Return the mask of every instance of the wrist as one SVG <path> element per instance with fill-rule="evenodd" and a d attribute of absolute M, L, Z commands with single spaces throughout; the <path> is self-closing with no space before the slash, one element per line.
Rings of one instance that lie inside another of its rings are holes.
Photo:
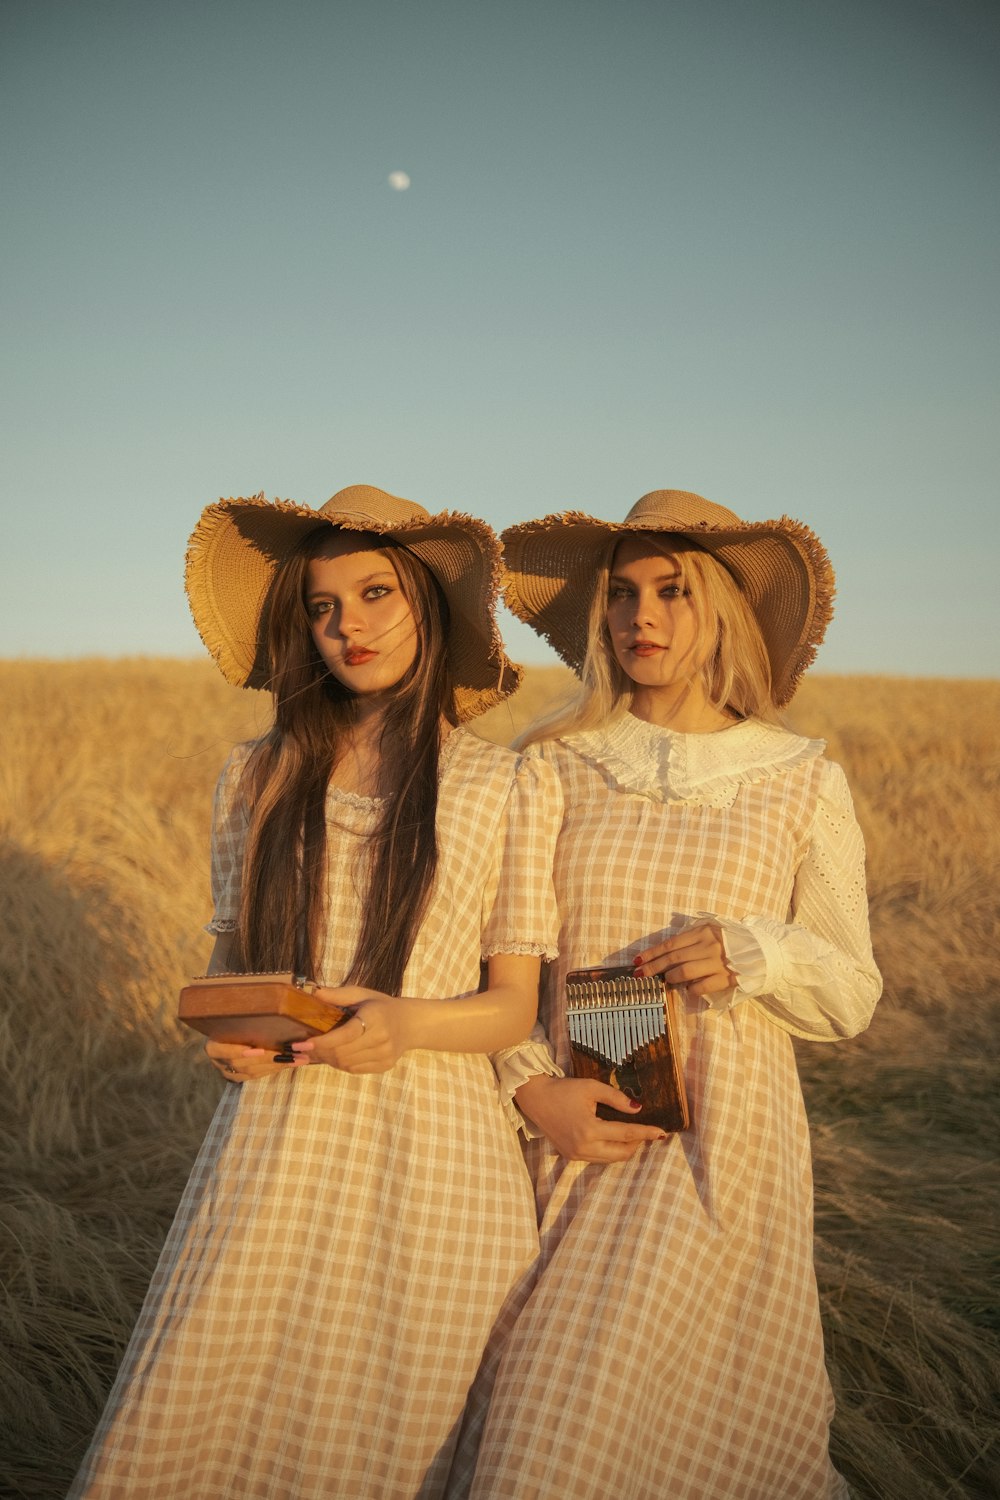
<path fill-rule="evenodd" d="M 416 998 L 372 994 L 369 1002 L 384 1026 L 394 1039 L 400 1053 L 408 1051 L 433 1047 L 434 1002 Z M 363 1018 L 365 1007 L 359 1007 Z"/>
<path fill-rule="evenodd" d="M 532 1105 L 543 1098 L 551 1089 L 551 1085 L 560 1083 L 562 1079 L 546 1073 L 535 1074 L 523 1083 L 514 1091 L 513 1098 L 519 1109 L 529 1118 L 533 1118 Z"/>

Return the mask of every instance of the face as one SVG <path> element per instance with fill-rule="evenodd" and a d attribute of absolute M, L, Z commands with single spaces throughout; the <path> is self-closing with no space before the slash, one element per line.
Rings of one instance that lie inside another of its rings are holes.
<path fill-rule="evenodd" d="M 644 537 L 625 538 L 616 548 L 610 574 L 606 623 L 615 659 L 639 690 L 676 689 L 695 681 L 711 646 L 701 643 L 701 628 L 678 558 L 654 550 Z"/>
<path fill-rule="evenodd" d="M 305 603 L 315 645 L 332 676 L 354 694 L 372 700 L 396 686 L 416 660 L 419 641 L 416 620 L 388 555 L 365 548 L 363 541 L 343 535 L 325 544 L 322 555 L 310 560 L 306 572 Z"/>

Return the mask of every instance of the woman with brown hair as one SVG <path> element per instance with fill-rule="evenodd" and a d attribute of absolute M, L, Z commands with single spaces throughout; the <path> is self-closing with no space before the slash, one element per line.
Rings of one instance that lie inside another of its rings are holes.
<path fill-rule="evenodd" d="M 578 704 L 534 733 L 532 754 L 557 771 L 565 803 L 554 872 L 561 917 L 558 958 L 543 983 L 541 1015 L 555 1058 L 537 1042 L 518 1048 L 499 1066 L 526 1119 L 540 1213 L 540 1278 L 513 1327 L 510 1308 L 501 1319 L 470 1408 L 451 1494 L 466 1494 L 487 1398 L 492 1395 L 471 1492 L 478 1499 L 552 1500 L 832 1500 L 847 1493 L 827 1454 L 832 1398 L 825 1368 L 813 1258 L 809 1137 L 790 1038 L 830 1042 L 865 1028 L 881 988 L 869 941 L 862 843 L 843 772 L 823 757 L 823 743 L 787 731 L 777 720 L 819 644 L 832 609 L 833 576 L 825 550 L 808 528 L 787 518 L 755 524 L 686 491 L 647 494 L 619 524 L 565 512 L 505 532 L 509 605 L 546 638 L 583 679 Z M 628 1119 L 644 1109 L 598 1078 L 572 1077 L 565 990 L 569 970 L 622 965 L 668 986 L 691 1125 L 674 1133 Z"/>
<path fill-rule="evenodd" d="M 550 768 L 485 742 L 461 726 L 514 690 L 520 674 L 505 657 L 493 616 L 500 548 L 486 524 L 355 485 L 321 508 L 233 499 L 207 508 L 190 542 L 187 587 L 198 629 L 228 681 L 272 690 L 275 722 L 257 742 L 236 748 L 218 783 L 213 839 L 214 971 L 295 971 L 316 977 L 323 998 L 354 1013 L 343 1025 L 280 1054 L 210 1041 L 207 1052 L 228 1085 L 194 1168 L 106 1411 L 72 1494 L 118 1497 L 431 1497 L 443 1491 L 463 1405 L 494 1317 L 538 1252 L 531 1188 L 487 1055 L 528 1035 L 535 1017 L 540 959 L 555 952 L 551 857 L 561 803 Z"/>

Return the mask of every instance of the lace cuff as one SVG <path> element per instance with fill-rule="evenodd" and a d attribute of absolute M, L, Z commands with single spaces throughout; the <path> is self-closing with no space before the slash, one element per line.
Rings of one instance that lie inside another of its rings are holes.
<path fill-rule="evenodd" d="M 536 1024 L 530 1038 L 514 1046 L 493 1054 L 491 1059 L 497 1076 L 501 1103 L 509 1122 L 516 1131 L 520 1130 L 527 1139 L 539 1138 L 542 1134 L 519 1110 L 514 1100 L 517 1089 L 532 1078 L 543 1074 L 555 1077 L 565 1076 L 562 1069 L 555 1063 L 550 1046 L 540 1025 Z"/>
<path fill-rule="evenodd" d="M 481 957 L 484 963 L 493 955 L 504 954 L 516 956 L 531 956 L 550 961 L 558 956 L 557 950 L 550 945 L 542 943 L 507 941 L 501 938 L 491 942 L 482 950 Z"/>
<path fill-rule="evenodd" d="M 203 930 L 214 937 L 235 932 L 238 925 L 236 919 L 213 917 L 210 922 L 205 925 Z"/>
<path fill-rule="evenodd" d="M 726 962 L 737 978 L 737 985 L 727 990 L 704 996 L 709 1009 L 719 1012 L 730 1010 L 742 1000 L 767 992 L 771 986 L 771 976 L 777 972 L 776 965 L 780 960 L 776 943 L 770 934 L 763 933 L 750 924 L 703 913 L 696 918 L 696 922 L 710 921 L 721 930 Z"/>

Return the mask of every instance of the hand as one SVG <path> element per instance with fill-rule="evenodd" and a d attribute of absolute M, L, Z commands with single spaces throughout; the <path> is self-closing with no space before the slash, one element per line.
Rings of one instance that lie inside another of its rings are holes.
<path fill-rule="evenodd" d="M 618 1090 L 595 1080 L 537 1075 L 516 1090 L 515 1100 L 526 1117 L 543 1132 L 558 1154 L 573 1160 L 603 1163 L 629 1160 L 646 1142 L 666 1140 L 668 1135 L 661 1128 L 601 1120 L 596 1113 L 597 1104 L 605 1104 L 626 1113 L 634 1111 L 634 1101 Z"/>
<path fill-rule="evenodd" d="M 225 1080 L 232 1083 L 243 1083 L 281 1072 L 294 1064 L 274 1062 L 275 1049 L 251 1048 L 243 1045 L 217 1042 L 209 1040 L 206 1044 L 205 1050 L 211 1062 Z"/>
<path fill-rule="evenodd" d="M 379 1073 L 389 1070 L 404 1052 L 415 1045 L 408 1028 L 407 1001 L 357 986 L 317 989 L 317 997 L 325 1003 L 354 1010 L 353 1016 L 330 1032 L 293 1044 L 292 1050 L 300 1063 L 323 1063 L 353 1074 Z"/>
<path fill-rule="evenodd" d="M 689 995 L 697 999 L 734 988 L 738 981 L 727 963 L 721 928 L 715 923 L 705 922 L 646 949 L 633 960 L 638 976 L 662 975 L 666 983 L 673 988 L 685 986 Z"/>

